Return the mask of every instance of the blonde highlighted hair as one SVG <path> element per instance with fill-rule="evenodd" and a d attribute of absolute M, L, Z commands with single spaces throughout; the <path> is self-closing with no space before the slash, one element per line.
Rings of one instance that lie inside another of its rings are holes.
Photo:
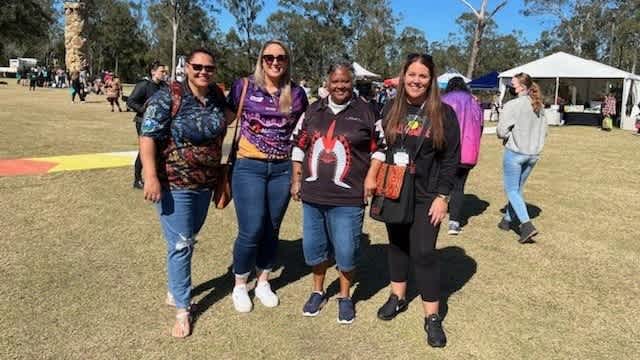
<path fill-rule="evenodd" d="M 278 87 L 280 89 L 279 106 L 279 111 L 286 114 L 290 114 L 292 103 L 291 72 L 291 54 L 289 48 L 282 42 L 278 40 L 272 40 L 265 42 L 260 51 L 256 64 L 254 74 L 255 83 L 258 87 L 265 88 L 266 84 L 265 79 L 265 74 L 263 66 L 263 59 L 264 52 L 268 46 L 274 44 L 280 46 L 284 51 L 288 59 L 283 75 L 280 77 Z"/>
<path fill-rule="evenodd" d="M 520 83 L 527 88 L 528 92 L 534 112 L 538 115 L 540 115 L 540 113 L 544 108 L 543 100 L 543 96 L 540 88 L 537 83 L 533 81 L 530 75 L 525 73 L 518 73 L 513 77 L 517 78 Z"/>

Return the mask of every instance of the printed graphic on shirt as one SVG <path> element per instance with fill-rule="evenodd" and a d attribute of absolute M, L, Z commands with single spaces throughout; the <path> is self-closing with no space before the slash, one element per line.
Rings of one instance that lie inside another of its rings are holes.
<path fill-rule="evenodd" d="M 397 132 L 400 134 L 406 133 L 408 137 L 409 136 L 419 137 L 423 130 L 422 122 L 423 124 L 423 118 L 416 114 L 408 114 L 406 118 L 405 122 L 401 122 L 398 127 Z M 431 138 L 431 128 L 429 127 L 425 133 L 425 138 Z"/>
<path fill-rule="evenodd" d="M 350 169 L 351 161 L 351 154 L 349 142 L 344 136 L 335 136 L 334 132 L 335 130 L 336 121 L 333 120 L 325 136 L 316 133 L 312 141 L 312 151 L 308 161 L 310 176 L 304 180 L 308 182 L 313 182 L 318 180 L 318 168 L 321 162 L 325 164 L 335 164 L 333 183 L 342 188 L 350 189 L 351 186 L 343 182 Z"/>

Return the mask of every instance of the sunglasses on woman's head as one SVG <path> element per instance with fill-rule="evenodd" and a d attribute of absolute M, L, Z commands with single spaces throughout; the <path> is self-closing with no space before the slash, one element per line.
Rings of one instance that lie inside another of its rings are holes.
<path fill-rule="evenodd" d="M 208 73 L 212 73 L 216 71 L 216 66 L 214 65 L 207 65 L 199 64 L 189 63 L 193 70 L 197 72 L 203 71 Z"/>
<path fill-rule="evenodd" d="M 268 54 L 267 55 L 263 55 L 262 59 L 269 65 L 271 65 L 276 59 L 278 62 L 279 63 L 284 63 L 288 61 L 288 56 L 286 55 L 278 55 L 276 56 Z"/>
<path fill-rule="evenodd" d="M 433 62 L 433 59 L 431 55 L 425 54 L 412 53 L 407 56 L 407 61 L 412 61 L 419 57 L 424 57 L 426 61 Z"/>

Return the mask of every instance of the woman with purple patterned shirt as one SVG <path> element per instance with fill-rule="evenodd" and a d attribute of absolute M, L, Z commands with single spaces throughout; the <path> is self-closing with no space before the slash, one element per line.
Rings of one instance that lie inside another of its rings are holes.
<path fill-rule="evenodd" d="M 290 53 L 286 45 L 278 41 L 269 41 L 262 47 L 253 76 L 248 77 L 248 86 L 240 119 L 240 135 L 237 155 L 232 178 L 232 188 L 239 229 L 233 252 L 233 267 L 235 282 L 232 298 L 235 309 L 239 312 L 251 312 L 252 304 L 246 285 L 251 270 L 255 266 L 258 280 L 255 290 L 256 297 L 267 307 L 276 307 L 279 301 L 277 295 L 272 291 L 268 282 L 269 273 L 275 263 L 280 225 L 286 211 L 290 198 L 289 192 L 291 165 L 291 135 L 301 114 L 307 109 L 308 101 L 304 90 L 291 81 Z M 228 96 L 228 103 L 233 107 L 237 107 L 241 99 L 244 79 L 238 79 L 234 83 Z"/>

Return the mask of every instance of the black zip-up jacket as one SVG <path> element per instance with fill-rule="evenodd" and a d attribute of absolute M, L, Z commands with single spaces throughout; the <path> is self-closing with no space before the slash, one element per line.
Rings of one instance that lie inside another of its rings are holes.
<path fill-rule="evenodd" d="M 142 122 L 144 113 L 146 109 L 147 101 L 159 90 L 168 85 L 162 81 L 157 84 L 153 81 L 149 80 L 143 80 L 138 82 L 130 95 L 127 100 L 127 106 L 136 112 L 134 119 L 135 122 Z"/>

